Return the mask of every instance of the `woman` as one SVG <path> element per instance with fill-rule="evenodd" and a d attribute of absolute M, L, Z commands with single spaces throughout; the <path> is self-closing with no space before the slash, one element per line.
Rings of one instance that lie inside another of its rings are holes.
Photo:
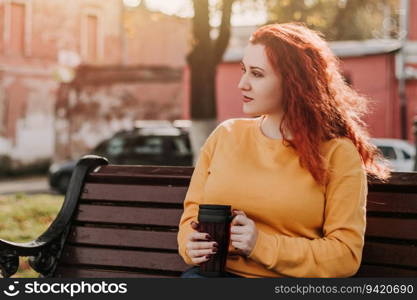
<path fill-rule="evenodd" d="M 371 144 L 364 124 L 360 119 L 367 111 L 367 99 L 359 95 L 347 85 L 340 73 L 338 62 L 326 43 L 317 33 L 299 24 L 289 23 L 266 25 L 254 32 L 247 47 L 241 64 L 243 73 L 239 85 L 243 96 L 243 112 L 253 118 L 228 120 L 219 125 L 211 134 L 202 148 L 186 197 L 178 235 L 179 252 L 186 263 L 194 267 L 186 271 L 182 277 L 197 277 L 199 264 L 208 260 L 216 251 L 216 245 L 207 234 L 197 231 L 198 204 L 221 204 L 232 205 L 236 216 L 231 225 L 231 241 L 226 267 L 229 276 L 256 277 L 348 277 L 356 274 L 361 262 L 366 220 L 367 174 L 385 181 L 390 175 L 390 171 L 377 148 Z"/>

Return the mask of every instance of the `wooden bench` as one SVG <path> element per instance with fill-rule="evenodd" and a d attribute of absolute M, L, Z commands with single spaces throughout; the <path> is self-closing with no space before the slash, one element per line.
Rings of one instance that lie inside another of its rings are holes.
<path fill-rule="evenodd" d="M 71 179 L 70 186 L 59 214 L 44 234 L 33 242 L 20 244 L 0 240 L 0 266 L 5 277 L 11 276 L 18 269 L 18 256 L 30 256 L 30 265 L 45 277 L 178 277 L 187 267 L 177 252 L 177 233 L 179 220 L 183 209 L 183 203 L 193 170 L 189 167 L 156 167 L 107 165 L 106 159 L 95 156 L 87 156 L 80 160 Z M 370 180 L 369 187 L 366 239 L 361 268 L 356 277 L 417 277 L 417 173 L 395 173 L 388 184 Z"/>

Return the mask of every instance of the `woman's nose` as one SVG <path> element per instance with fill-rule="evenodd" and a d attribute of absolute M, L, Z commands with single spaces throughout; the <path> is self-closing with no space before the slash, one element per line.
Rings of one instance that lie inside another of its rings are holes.
<path fill-rule="evenodd" d="M 238 87 L 239 89 L 244 90 L 249 90 L 250 88 L 250 86 L 245 78 L 245 74 L 244 76 L 243 74 L 239 82 Z"/>

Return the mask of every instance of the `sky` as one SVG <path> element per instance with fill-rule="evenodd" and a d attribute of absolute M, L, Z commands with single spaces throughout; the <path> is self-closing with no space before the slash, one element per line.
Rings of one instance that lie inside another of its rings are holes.
<path fill-rule="evenodd" d="M 181 17 L 192 17 L 193 15 L 192 0 L 123 0 L 126 6 L 130 6 L 134 7 L 140 4 L 141 1 L 146 1 L 147 7 L 151 10 L 160 11 L 166 14 L 171 15 L 177 15 Z M 247 9 L 245 12 L 241 12 L 241 7 L 240 3 L 235 3 L 233 9 L 233 14 L 231 20 L 232 26 L 258 25 L 265 23 L 266 19 L 266 10 L 262 8 L 256 11 Z M 221 15 L 219 14 L 213 16 L 210 22 L 212 26 L 218 26 L 220 22 Z M 209 0 L 210 4 L 214 4 L 218 0 Z"/>

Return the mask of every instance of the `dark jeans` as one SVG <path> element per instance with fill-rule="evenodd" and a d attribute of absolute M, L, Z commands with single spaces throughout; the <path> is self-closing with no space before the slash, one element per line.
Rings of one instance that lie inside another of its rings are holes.
<path fill-rule="evenodd" d="M 199 269 L 201 269 L 197 266 L 195 266 L 188 269 L 181 274 L 180 278 L 213 278 L 211 277 L 207 277 L 200 274 L 199 273 Z M 232 273 L 226 272 L 224 277 L 227 278 L 244 278 L 242 277 Z"/>

